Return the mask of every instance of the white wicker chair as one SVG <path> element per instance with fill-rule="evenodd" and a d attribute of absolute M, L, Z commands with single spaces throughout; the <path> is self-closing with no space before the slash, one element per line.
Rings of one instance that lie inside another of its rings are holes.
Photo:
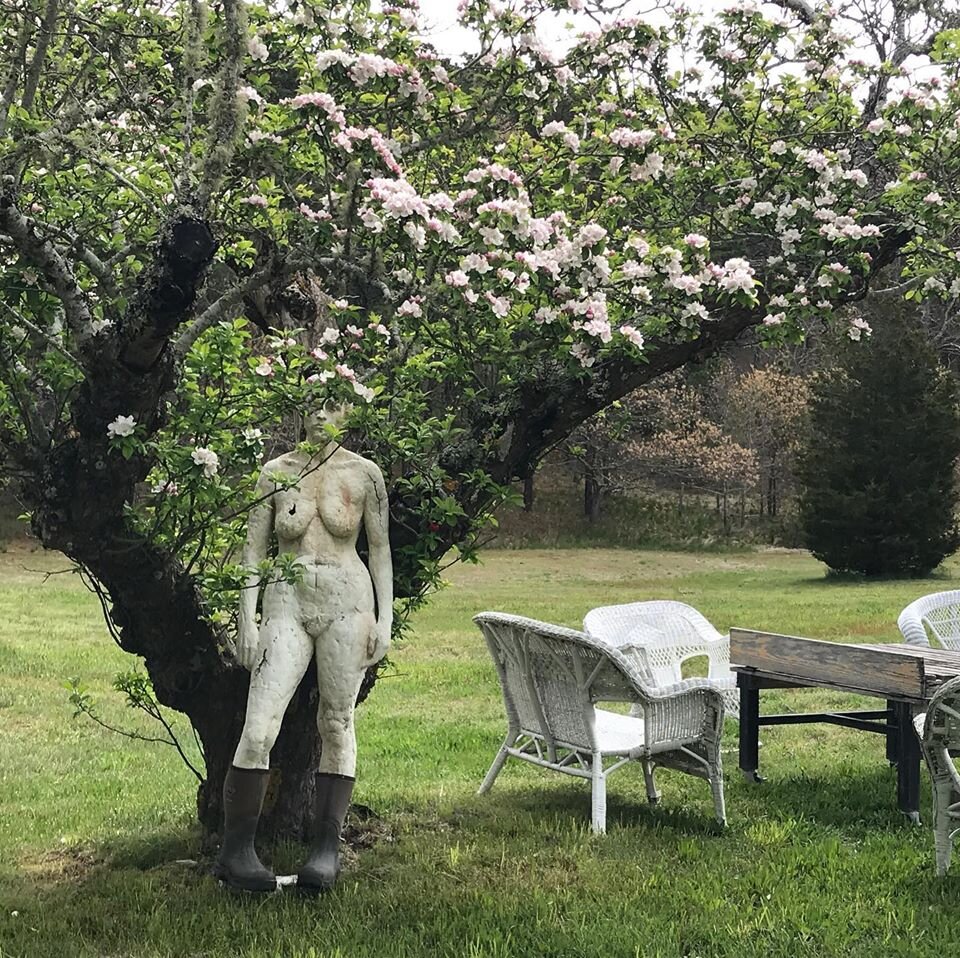
<path fill-rule="evenodd" d="M 736 685 L 736 675 L 730 671 L 729 636 L 723 636 L 699 611 L 684 603 L 668 600 L 657 600 L 594 608 L 584 618 L 584 629 L 588 634 L 600 637 L 632 658 L 637 666 L 657 688 L 669 689 L 682 681 L 682 663 L 688 659 L 706 656 L 709 666 L 708 679 L 723 695 L 726 707 L 726 714 L 734 718 L 739 718 L 739 695 Z"/>
<path fill-rule="evenodd" d="M 960 650 L 960 591 L 955 590 L 930 594 L 922 597 L 909 604 L 901 613 L 898 619 L 898 625 L 906 644 L 930 646 L 927 627 L 943 648 L 953 650 Z"/>
<path fill-rule="evenodd" d="M 603 834 L 606 820 L 606 776 L 633 758 L 642 764 L 649 801 L 660 800 L 653 777 L 655 765 L 678 769 L 709 781 L 717 820 L 725 824 L 720 742 L 724 708 L 722 696 L 704 680 L 690 679 L 669 692 L 647 686 L 629 661 L 614 648 L 584 633 L 513 615 L 486 611 L 474 617 L 486 640 L 499 675 L 508 722 L 508 733 L 478 792 L 488 792 L 509 757 L 592 781 L 592 830 Z M 595 707 L 597 702 L 631 702 L 639 714 L 633 717 Z"/>
<path fill-rule="evenodd" d="M 914 720 L 921 743 L 921 747 L 931 776 L 933 797 L 933 821 L 936 867 L 937 875 L 945 875 L 950 863 L 953 839 L 960 831 L 960 776 L 949 751 L 960 749 L 960 676 L 945 683 L 932 698 L 926 713 L 916 716 Z"/>

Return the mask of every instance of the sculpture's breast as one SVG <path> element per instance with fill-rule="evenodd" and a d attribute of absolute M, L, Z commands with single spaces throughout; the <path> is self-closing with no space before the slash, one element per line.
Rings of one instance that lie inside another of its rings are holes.
<path fill-rule="evenodd" d="M 279 538 L 290 540 L 294 540 L 302 537 L 317 514 L 314 499 L 305 495 L 298 489 L 284 491 L 277 495 L 275 510 L 275 530 Z"/>
<path fill-rule="evenodd" d="M 318 513 L 324 525 L 330 534 L 338 538 L 350 538 L 357 532 L 362 518 L 362 492 L 353 488 L 349 482 L 335 482 L 319 496 Z"/>

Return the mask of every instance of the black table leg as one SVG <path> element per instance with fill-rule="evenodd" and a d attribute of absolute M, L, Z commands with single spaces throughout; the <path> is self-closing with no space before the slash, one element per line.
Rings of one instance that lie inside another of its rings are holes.
<path fill-rule="evenodd" d="M 759 689 L 741 675 L 739 679 L 740 699 L 739 738 L 739 767 L 746 780 L 753 782 L 763 781 L 758 773 L 759 733 Z"/>
<path fill-rule="evenodd" d="M 896 765 L 898 760 L 898 743 L 899 721 L 898 714 L 896 710 L 896 702 L 888 700 L 886 704 L 889 713 L 887 721 L 886 750 L 886 759 L 892 765 Z"/>
<path fill-rule="evenodd" d="M 899 702 L 893 703 L 897 719 L 897 795 L 899 808 L 915 825 L 920 823 L 919 809 L 920 747 L 913 727 L 911 706 L 907 703 Z"/>

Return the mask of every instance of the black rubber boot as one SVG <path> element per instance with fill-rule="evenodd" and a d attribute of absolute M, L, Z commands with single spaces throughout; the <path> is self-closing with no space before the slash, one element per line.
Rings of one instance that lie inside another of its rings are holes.
<path fill-rule="evenodd" d="M 224 815 L 224 834 L 218 857 L 213 868 L 213 874 L 229 887 L 254 892 L 271 892 L 277 889 L 276 876 L 260 862 L 255 850 L 254 841 L 263 802 L 269 782 L 269 770 L 239 768 L 232 765 L 225 778 L 223 793 Z"/>
<path fill-rule="evenodd" d="M 352 777 L 329 773 L 316 773 L 316 786 L 314 834 L 310 855 L 307 862 L 299 872 L 297 878 L 297 888 L 310 893 L 317 893 L 331 889 L 336 882 L 340 869 L 339 851 L 340 837 L 344 819 L 349 806 L 355 779 Z"/>

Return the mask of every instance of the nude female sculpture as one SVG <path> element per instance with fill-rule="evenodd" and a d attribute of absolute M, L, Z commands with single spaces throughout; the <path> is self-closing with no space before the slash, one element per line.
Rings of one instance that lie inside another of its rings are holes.
<path fill-rule="evenodd" d="M 240 600 L 236 656 L 251 673 L 245 724 L 224 788 L 225 824 L 223 842 L 213 873 L 232 886 L 254 891 L 275 890 L 276 876 L 258 860 L 253 842 L 269 777 L 269 756 L 288 705 L 312 659 L 316 659 L 319 693 L 317 722 L 323 749 L 316 778 L 316 813 L 312 848 L 308 861 L 298 874 L 298 887 L 318 891 L 333 887 L 339 871 L 339 839 L 353 788 L 356 759 L 354 706 L 365 671 L 385 655 L 390 644 L 393 593 L 386 488 L 378 466 L 332 442 L 323 426 L 341 422 L 349 407 L 327 405 L 305 415 L 306 440 L 319 450 L 311 456 L 295 449 L 266 464 L 257 483 L 258 505 L 251 511 L 242 564 L 252 570 L 268 555 L 272 534 L 276 535 L 279 554 L 293 556 L 304 571 L 298 582 L 270 581 L 263 590 L 261 623 L 256 625 L 256 608 L 260 582 L 258 573 L 252 571 Z M 362 526 L 369 546 L 369 569 L 360 559 L 355 546 Z"/>

